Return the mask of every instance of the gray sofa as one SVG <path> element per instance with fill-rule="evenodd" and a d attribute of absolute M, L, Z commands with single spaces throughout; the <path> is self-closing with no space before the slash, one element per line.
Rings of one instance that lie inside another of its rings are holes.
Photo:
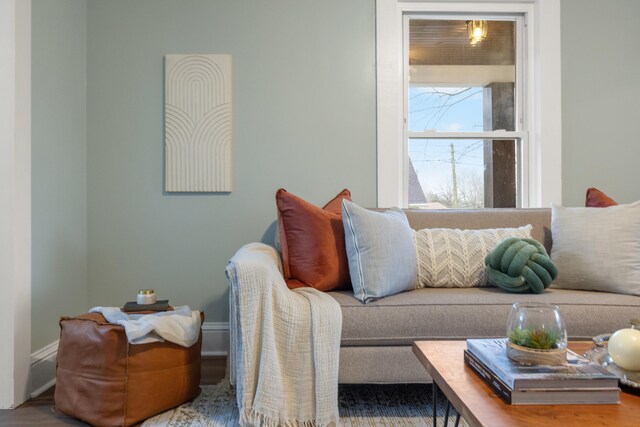
<path fill-rule="evenodd" d="M 640 317 L 640 297 L 598 292 L 555 289 L 551 288 L 539 295 L 507 293 L 496 288 L 429 288 L 414 290 L 387 297 L 365 305 L 355 299 L 351 291 L 338 291 L 329 293 L 341 305 L 343 317 L 340 357 L 339 383 L 401 383 L 432 382 L 412 352 L 411 345 L 416 340 L 444 340 L 504 336 L 508 314 L 513 303 L 528 301 L 552 303 L 559 306 L 565 321 L 570 340 L 586 339 L 628 326 L 630 319 Z M 549 209 L 487 209 L 483 210 L 405 210 L 412 229 L 433 228 L 449 228 L 472 229 L 514 227 L 531 224 L 533 237 L 544 243 L 549 252 L 552 245 L 550 227 L 551 213 Z"/>

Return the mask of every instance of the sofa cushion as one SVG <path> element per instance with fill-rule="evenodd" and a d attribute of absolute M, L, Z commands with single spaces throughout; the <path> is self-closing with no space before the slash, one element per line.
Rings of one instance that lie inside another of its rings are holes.
<path fill-rule="evenodd" d="M 395 208 L 382 212 L 376 212 L 361 207 L 345 199 L 342 203 L 342 213 L 350 274 L 355 297 L 364 303 L 368 303 L 377 299 L 415 288 L 416 282 L 416 254 L 412 231 L 402 210 Z"/>
<path fill-rule="evenodd" d="M 428 228 L 414 232 L 418 264 L 418 277 L 419 287 L 450 287 L 454 288 L 484 286 L 490 286 L 485 276 L 485 257 L 495 249 L 502 240 L 509 237 L 531 238 L 532 225 L 527 225 L 519 228 L 504 228 L 473 230 L 468 230 L 441 228 Z"/>
<path fill-rule="evenodd" d="M 558 268 L 558 276 L 552 287 L 567 289 L 592 290 L 636 295 L 640 296 L 640 201 L 629 204 L 619 205 L 599 209 L 589 208 L 552 206 L 552 232 L 554 245 L 551 254 L 551 258 Z"/>
<path fill-rule="evenodd" d="M 505 336 L 507 318 L 513 303 L 530 301 L 557 304 L 564 318 L 570 339 L 589 339 L 598 334 L 609 333 L 629 325 L 629 320 L 637 316 L 640 309 L 640 297 L 598 292 L 556 289 L 548 289 L 542 294 L 509 294 L 495 288 L 425 288 L 390 296 L 363 306 L 349 291 L 335 291 L 329 293 L 341 305 L 343 317 L 341 346 L 410 345 L 416 340 L 481 338 Z"/>
<path fill-rule="evenodd" d="M 280 188 L 275 195 L 278 211 L 278 223 L 284 273 L 284 277 L 289 288 L 295 288 L 308 286 L 323 291 L 345 288 L 350 286 L 349 270 L 344 239 L 344 232 L 341 215 L 341 201 L 345 199 L 350 200 L 350 192 L 346 189 L 342 191 L 322 208 L 318 207 Z"/>

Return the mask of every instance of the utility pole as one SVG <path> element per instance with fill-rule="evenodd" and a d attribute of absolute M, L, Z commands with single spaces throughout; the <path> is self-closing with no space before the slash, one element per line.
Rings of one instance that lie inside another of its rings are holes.
<path fill-rule="evenodd" d="M 452 171 L 453 193 L 453 206 L 454 208 L 458 208 L 458 200 L 457 187 L 456 166 L 455 153 L 454 148 L 454 144 L 450 142 L 451 161 Z"/>

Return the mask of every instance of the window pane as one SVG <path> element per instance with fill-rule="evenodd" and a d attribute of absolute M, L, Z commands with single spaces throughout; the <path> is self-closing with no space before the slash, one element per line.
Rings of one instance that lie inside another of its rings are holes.
<path fill-rule="evenodd" d="M 458 132 L 459 131 L 483 131 L 483 87 L 450 87 L 410 86 L 409 93 L 409 131 L 417 132 L 431 130 Z"/>
<path fill-rule="evenodd" d="M 479 21 L 424 19 L 411 19 L 409 25 L 409 131 L 437 130 L 442 131 L 468 131 L 515 130 L 515 23 L 511 21 Z M 474 23 L 481 23 L 486 32 L 486 37 L 480 41 L 470 38 L 469 30 L 473 28 Z"/>
<path fill-rule="evenodd" d="M 445 208 L 516 207 L 519 193 L 519 170 L 518 151 L 519 141 L 491 140 L 469 140 L 413 138 L 409 140 L 410 169 L 409 174 L 409 207 L 437 209 Z"/>

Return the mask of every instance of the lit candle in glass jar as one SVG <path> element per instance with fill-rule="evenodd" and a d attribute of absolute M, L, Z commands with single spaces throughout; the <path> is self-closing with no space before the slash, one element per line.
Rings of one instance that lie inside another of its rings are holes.
<path fill-rule="evenodd" d="M 143 289 L 138 292 L 136 300 L 137 304 L 142 305 L 146 305 L 153 304 L 156 302 L 156 298 L 155 291 L 152 289 Z"/>

